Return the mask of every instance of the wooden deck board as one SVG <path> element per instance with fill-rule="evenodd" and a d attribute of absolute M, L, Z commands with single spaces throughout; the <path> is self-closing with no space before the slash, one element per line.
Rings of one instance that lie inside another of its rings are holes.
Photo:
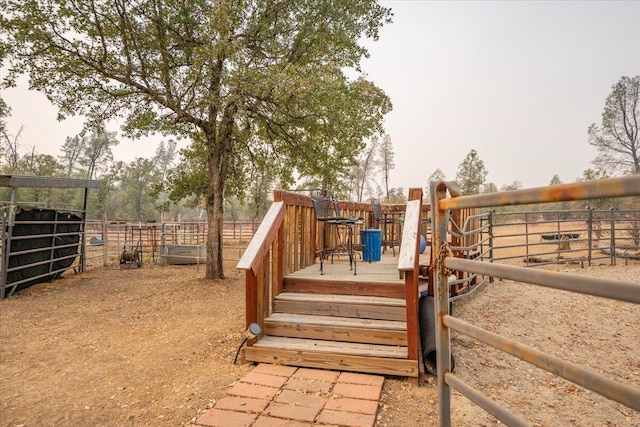
<path fill-rule="evenodd" d="M 302 366 L 313 368 L 335 370 L 349 371 L 407 377 L 418 377 L 418 362 L 412 360 L 357 356 L 338 354 L 332 354 L 290 350 L 254 347 L 245 348 L 244 357 L 245 361 L 268 363 L 280 365 Z"/>
<path fill-rule="evenodd" d="M 381 255 L 381 261 L 369 262 L 358 260 L 357 262 L 356 275 L 350 268 L 348 258 L 343 256 L 335 258 L 333 264 L 330 260 L 325 260 L 324 265 L 324 275 L 320 274 L 319 262 L 310 266 L 287 275 L 287 277 L 298 279 L 313 279 L 319 281 L 340 281 L 355 282 L 378 283 L 391 283 L 404 284 L 404 279 L 400 277 L 398 266 L 399 257 L 387 253 Z M 420 263 L 424 262 L 428 263 L 430 258 L 430 250 L 428 247 L 424 253 L 420 255 Z"/>
<path fill-rule="evenodd" d="M 378 319 L 397 321 L 402 321 L 406 319 L 406 307 L 398 306 L 367 305 L 327 302 L 329 303 L 306 301 L 289 301 L 276 299 L 275 308 L 275 312 L 314 315 Z"/>
<path fill-rule="evenodd" d="M 391 298 L 385 298 L 369 296 L 349 295 L 304 294 L 292 293 L 282 293 L 276 297 L 277 300 L 286 301 L 328 303 L 335 303 L 356 305 L 360 304 L 395 307 L 405 307 L 405 302 L 403 299 Z"/>
<path fill-rule="evenodd" d="M 300 315 L 285 313 L 275 313 L 265 320 L 265 335 L 272 336 L 290 337 L 347 342 L 377 344 L 400 346 L 407 346 L 406 322 L 371 319 L 348 318 L 329 316 L 318 316 Z"/>
<path fill-rule="evenodd" d="M 267 348 L 300 351 L 312 351 L 318 353 L 324 353 L 348 355 L 369 357 L 407 359 L 407 348 L 400 346 L 392 346 L 376 344 L 355 343 L 351 343 L 322 340 L 282 337 L 264 336 L 253 346 L 259 348 Z"/>
<path fill-rule="evenodd" d="M 271 320 L 292 324 L 297 323 L 303 323 L 308 325 L 331 326 L 369 328 L 396 331 L 406 331 L 406 326 L 405 322 L 399 321 L 393 321 L 373 319 L 362 319 L 346 318 L 331 316 L 321 316 L 299 315 L 283 313 L 275 313 L 270 316 Z"/>

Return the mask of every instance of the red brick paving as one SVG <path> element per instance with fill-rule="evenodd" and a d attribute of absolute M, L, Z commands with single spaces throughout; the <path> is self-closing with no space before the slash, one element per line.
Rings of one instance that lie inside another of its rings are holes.
<path fill-rule="evenodd" d="M 257 427 L 293 427 L 326 426 L 373 427 L 384 380 L 383 376 L 350 373 L 264 364 L 260 364 L 242 378 L 221 398 L 217 401 L 215 407 L 207 411 L 197 419 L 195 425 L 206 427 L 232 427 L 236 426 Z"/>
<path fill-rule="evenodd" d="M 333 388 L 333 393 L 340 396 L 344 397 L 364 399 L 369 400 L 379 400 L 381 391 L 381 386 L 376 386 L 356 384 L 342 383 L 337 383 Z"/>
<path fill-rule="evenodd" d="M 311 380 L 299 378 L 295 378 L 291 377 L 285 384 L 283 388 L 287 389 L 292 390 L 304 391 L 310 393 L 329 393 L 333 386 L 333 382 Z"/>

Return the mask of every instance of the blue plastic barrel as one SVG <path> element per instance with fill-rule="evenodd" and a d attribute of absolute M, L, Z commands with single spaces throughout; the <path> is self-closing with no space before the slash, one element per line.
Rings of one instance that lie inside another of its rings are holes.
<path fill-rule="evenodd" d="M 382 230 L 376 229 L 364 229 L 360 231 L 360 235 L 362 247 L 363 257 L 363 261 L 371 262 L 374 261 L 380 261 L 381 257 L 382 234 Z"/>

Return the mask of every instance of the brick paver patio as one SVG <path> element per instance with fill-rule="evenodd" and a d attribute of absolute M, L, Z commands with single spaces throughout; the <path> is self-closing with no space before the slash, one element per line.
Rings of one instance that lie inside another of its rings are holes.
<path fill-rule="evenodd" d="M 197 419 L 195 426 L 214 427 L 276 427 L 331 426 L 370 427 L 374 426 L 380 397 L 384 380 L 383 376 L 350 373 L 264 364 L 260 364 L 242 378 L 210 409 Z"/>

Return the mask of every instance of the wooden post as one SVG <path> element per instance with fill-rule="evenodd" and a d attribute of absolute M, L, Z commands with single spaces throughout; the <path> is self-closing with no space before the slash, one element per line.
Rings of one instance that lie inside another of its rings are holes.
<path fill-rule="evenodd" d="M 405 271 L 405 289 L 406 311 L 407 335 L 408 359 L 415 360 L 418 364 L 418 371 L 421 377 L 424 372 L 424 368 L 420 362 L 422 358 L 420 354 L 420 337 L 418 313 L 418 289 L 420 232 L 416 233 L 416 251 L 414 259 L 414 268 L 410 271 Z M 419 200 L 422 205 L 422 188 L 414 188 L 409 190 L 409 200 Z M 420 214 L 416 220 L 421 221 Z"/>
<path fill-rule="evenodd" d="M 106 217 L 106 213 L 103 214 L 102 229 L 103 252 L 103 266 L 108 266 L 108 226 Z"/>
<path fill-rule="evenodd" d="M 245 288 L 246 310 L 246 328 L 248 328 L 251 323 L 257 323 L 258 318 L 257 315 L 258 306 L 257 301 L 257 277 L 251 269 L 247 269 L 246 272 Z M 250 340 L 247 342 L 247 346 L 252 346 L 255 340 Z"/>

